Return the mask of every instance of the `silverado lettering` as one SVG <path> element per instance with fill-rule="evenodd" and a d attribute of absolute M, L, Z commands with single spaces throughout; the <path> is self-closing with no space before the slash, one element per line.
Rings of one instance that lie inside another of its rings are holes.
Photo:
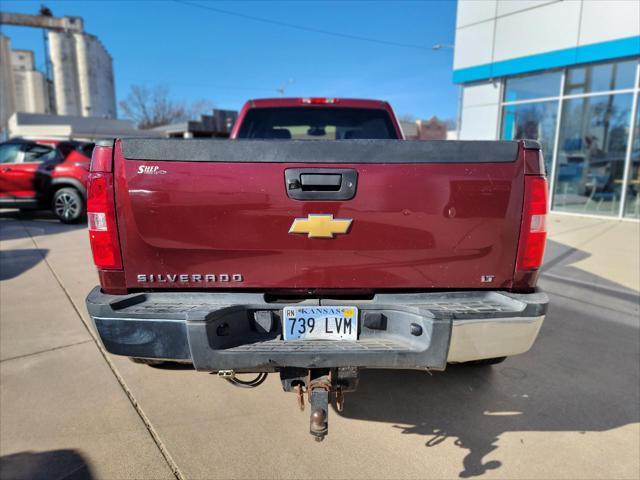
<path fill-rule="evenodd" d="M 137 281 L 140 283 L 151 283 L 155 282 L 162 283 L 172 283 L 179 282 L 183 283 L 214 282 L 242 282 L 244 277 L 240 274 L 137 274 Z"/>

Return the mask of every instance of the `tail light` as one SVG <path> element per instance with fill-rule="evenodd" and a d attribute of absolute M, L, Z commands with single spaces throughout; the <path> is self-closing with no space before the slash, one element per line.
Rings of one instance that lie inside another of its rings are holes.
<path fill-rule="evenodd" d="M 111 153 L 111 149 L 96 147 L 92 160 L 87 192 L 87 207 L 88 227 L 92 252 L 95 265 L 100 269 L 115 270 L 122 269 L 122 261 L 118 236 L 115 209 L 113 175 L 111 171 L 111 163 L 106 161 L 103 154 Z"/>
<path fill-rule="evenodd" d="M 536 270 L 541 266 L 543 258 L 547 233 L 546 226 L 546 219 L 548 206 L 547 197 L 547 182 L 544 176 L 525 176 L 525 187 L 523 213 L 518 250 L 516 266 L 516 270 L 525 271 Z"/>

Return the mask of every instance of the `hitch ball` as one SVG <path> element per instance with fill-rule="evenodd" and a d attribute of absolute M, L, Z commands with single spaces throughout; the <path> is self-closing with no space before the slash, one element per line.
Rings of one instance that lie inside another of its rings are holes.
<path fill-rule="evenodd" d="M 328 431 L 327 418 L 326 412 L 322 408 L 318 408 L 311 413 L 310 424 L 310 433 L 314 436 L 316 441 L 322 441 L 326 435 Z"/>

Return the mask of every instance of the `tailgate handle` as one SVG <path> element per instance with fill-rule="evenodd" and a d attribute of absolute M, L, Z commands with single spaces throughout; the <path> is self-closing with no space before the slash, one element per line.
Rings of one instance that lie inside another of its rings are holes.
<path fill-rule="evenodd" d="M 332 174 L 304 173 L 300 175 L 302 191 L 336 191 L 340 189 L 342 178 L 342 174 Z"/>
<path fill-rule="evenodd" d="M 300 168 L 285 169 L 285 188 L 289 197 L 298 200 L 348 200 L 355 196 L 357 180 L 357 173 L 355 169 Z"/>

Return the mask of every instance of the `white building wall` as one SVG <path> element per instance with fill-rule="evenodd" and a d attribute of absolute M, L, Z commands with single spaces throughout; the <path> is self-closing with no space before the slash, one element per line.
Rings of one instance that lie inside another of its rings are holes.
<path fill-rule="evenodd" d="M 96 37 L 89 35 L 85 35 L 86 56 L 80 65 L 86 64 L 86 84 L 83 84 L 81 92 L 86 89 L 88 94 L 82 97 L 88 99 L 92 116 L 97 116 L 109 118 L 115 118 L 116 112 L 115 89 L 113 78 L 113 72 L 112 59 L 101 43 Z M 79 54 L 78 58 L 83 58 Z"/>
<path fill-rule="evenodd" d="M 493 57 L 493 42 L 495 26 L 495 19 L 489 21 L 475 24 L 462 28 L 457 29 L 455 35 L 454 64 L 454 70 L 487 64 L 491 62 Z"/>
<path fill-rule="evenodd" d="M 25 103 L 22 110 L 16 108 L 16 111 L 21 111 L 29 113 L 49 113 L 49 99 L 47 82 L 44 75 L 40 72 L 32 69 L 31 71 L 23 72 L 25 79 L 25 87 L 27 94 Z"/>
<path fill-rule="evenodd" d="M 49 31 L 48 34 L 49 42 L 50 56 L 52 67 L 55 97 L 56 113 L 60 115 L 81 115 L 80 94 L 78 83 L 77 62 L 75 44 L 72 34 L 67 32 Z"/>
<path fill-rule="evenodd" d="M 19 70 L 13 72 L 14 88 L 14 105 L 15 111 L 22 112 L 28 111 L 29 91 L 27 72 Z"/>
<path fill-rule="evenodd" d="M 640 1 L 634 0 L 609 0 L 605 1 L 584 1 L 582 5 L 580 32 L 578 40 L 578 45 L 585 45 L 620 38 L 631 37 L 635 35 L 640 35 Z M 611 15 L 612 10 L 616 15 Z"/>
<path fill-rule="evenodd" d="M 32 51 L 26 50 L 19 50 L 11 49 L 11 66 L 13 71 L 20 70 L 33 70 L 35 67 L 34 55 Z"/>
<path fill-rule="evenodd" d="M 457 7 L 456 27 L 459 28 L 482 22 L 489 20 L 493 20 L 496 15 L 497 4 L 497 0 L 487 0 L 483 1 L 471 0 L 459 0 Z"/>
<path fill-rule="evenodd" d="M 8 120 L 15 110 L 15 95 L 13 79 L 13 73 L 11 67 L 11 43 L 9 38 L 0 33 L 0 140 L 6 132 Z"/>
<path fill-rule="evenodd" d="M 499 135 L 501 85 L 503 81 L 499 74 L 490 82 L 494 64 L 515 59 L 640 35 L 640 0 L 618 0 L 458 0 L 454 60 L 454 70 L 471 69 L 481 72 L 476 78 L 486 79 L 463 85 L 460 135 L 461 139 L 496 139 Z"/>
<path fill-rule="evenodd" d="M 107 118 L 115 118 L 116 113 L 115 102 L 115 91 L 113 77 L 112 59 L 96 36 L 85 34 L 75 34 L 76 50 L 76 56 L 78 60 L 78 79 L 83 116 L 91 116 Z"/>
<path fill-rule="evenodd" d="M 33 52 L 28 50 L 12 50 L 10 41 L 7 37 L 0 35 L 0 130 L 6 133 L 9 119 L 14 112 L 41 113 L 48 113 L 48 96 L 47 83 L 43 74 L 35 69 Z"/>
<path fill-rule="evenodd" d="M 8 121 L 10 136 L 41 137 L 65 139 L 92 140 L 106 138 L 141 136 L 148 137 L 163 137 L 162 133 L 151 130 L 137 130 L 132 121 L 124 120 L 97 118 L 91 118 L 75 116 L 47 115 L 41 114 L 15 113 Z"/>
<path fill-rule="evenodd" d="M 497 2 L 496 16 L 503 16 L 518 12 L 531 9 L 555 2 L 558 0 L 501 0 Z"/>
<path fill-rule="evenodd" d="M 574 47 L 578 44 L 578 38 L 582 3 L 578 1 L 565 1 L 548 4 L 503 16 L 497 17 L 496 22 L 493 55 L 494 62 L 546 52 Z"/>
<path fill-rule="evenodd" d="M 53 67 L 57 113 L 63 115 L 75 115 L 91 117 L 116 118 L 116 112 L 115 91 L 113 77 L 112 59 L 100 42 L 95 36 L 81 33 L 49 32 L 51 59 Z"/>
<path fill-rule="evenodd" d="M 87 36 L 82 33 L 75 33 L 73 37 L 77 62 L 77 75 L 78 89 L 80 104 L 80 116 L 92 116 L 93 112 L 93 105 L 90 85 L 89 70 L 89 63 L 93 60 L 89 57 L 87 44 L 88 40 Z"/>
<path fill-rule="evenodd" d="M 14 110 L 18 112 L 37 113 L 48 113 L 48 92 L 46 79 L 43 74 L 35 69 L 34 55 L 32 51 L 26 50 L 11 50 L 11 67 L 13 75 L 14 101 Z"/>
<path fill-rule="evenodd" d="M 492 0 L 459 0 L 457 8 L 456 35 L 456 47 L 454 55 L 454 70 L 547 52 L 640 35 L 640 1 L 634 0 Z"/>
<path fill-rule="evenodd" d="M 501 83 L 488 81 L 466 86 L 463 91 L 463 104 L 461 116 L 460 140 L 491 140 L 495 139 L 499 128 Z"/>

